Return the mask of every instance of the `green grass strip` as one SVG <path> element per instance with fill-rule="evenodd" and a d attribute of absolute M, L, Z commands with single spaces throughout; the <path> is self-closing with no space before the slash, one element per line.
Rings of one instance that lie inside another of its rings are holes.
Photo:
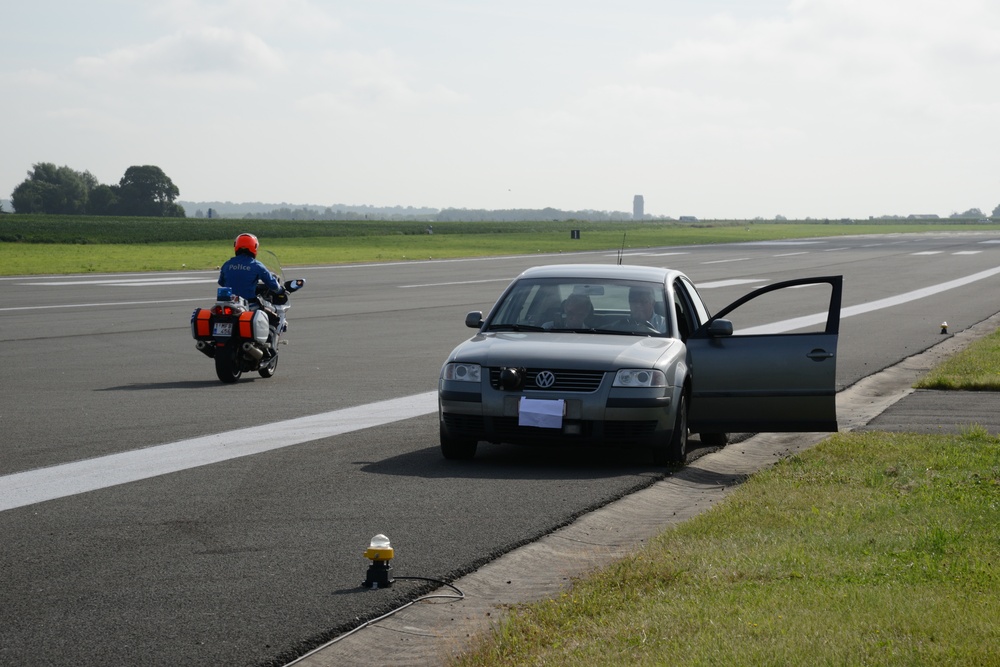
<path fill-rule="evenodd" d="M 215 269 L 231 255 L 231 240 L 241 231 L 257 233 L 263 248 L 275 251 L 285 266 L 366 262 L 411 261 L 448 258 L 595 251 L 637 250 L 642 248 L 824 237 L 862 234 L 1000 230 L 1000 225 L 947 222 L 913 224 L 773 223 L 720 221 L 695 223 L 654 222 L 638 223 L 532 222 L 491 223 L 487 222 L 434 223 L 432 235 L 427 223 L 379 221 L 365 222 L 93 218 L 65 216 L 0 215 L 0 275 L 22 275 Z M 580 230 L 579 238 L 571 238 L 574 230 Z"/>
<path fill-rule="evenodd" d="M 558 600 L 518 606 L 477 649 L 455 661 L 455 665 L 497 666 L 532 665 L 1000 665 L 1000 658 L 1000 442 L 977 428 L 960 437 L 875 433 L 840 434 L 751 478 L 722 504 L 664 534 L 631 557 L 577 583 Z"/>
<path fill-rule="evenodd" d="M 963 350 L 941 364 L 915 385 L 916 388 L 927 389 L 987 391 L 1000 391 L 1000 330 L 990 335 L 975 341 Z"/>

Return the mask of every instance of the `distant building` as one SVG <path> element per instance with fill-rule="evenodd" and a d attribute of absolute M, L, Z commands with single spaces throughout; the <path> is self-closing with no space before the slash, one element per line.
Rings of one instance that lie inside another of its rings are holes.
<path fill-rule="evenodd" d="M 642 195 L 635 195 L 633 201 L 633 220 L 640 220 L 644 219 L 644 199 Z"/>

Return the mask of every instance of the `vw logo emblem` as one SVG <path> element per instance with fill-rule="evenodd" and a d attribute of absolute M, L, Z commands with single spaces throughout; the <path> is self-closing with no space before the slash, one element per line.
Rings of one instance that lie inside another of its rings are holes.
<path fill-rule="evenodd" d="M 535 384 L 541 388 L 549 388 L 553 386 L 556 380 L 556 376 L 550 371 L 546 370 L 538 373 L 535 378 Z"/>

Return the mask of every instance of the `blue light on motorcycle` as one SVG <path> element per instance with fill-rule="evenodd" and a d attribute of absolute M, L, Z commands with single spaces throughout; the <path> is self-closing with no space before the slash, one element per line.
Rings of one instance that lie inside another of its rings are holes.
<path fill-rule="evenodd" d="M 231 301 L 233 296 L 232 289 L 228 287 L 219 287 L 217 290 L 217 301 Z"/>

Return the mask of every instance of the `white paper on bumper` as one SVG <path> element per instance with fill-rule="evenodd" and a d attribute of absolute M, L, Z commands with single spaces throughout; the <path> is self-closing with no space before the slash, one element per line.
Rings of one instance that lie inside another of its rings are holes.
<path fill-rule="evenodd" d="M 561 429 L 564 410 L 564 400 L 532 399 L 521 397 L 519 404 L 519 417 L 518 422 L 519 426 L 526 426 Z"/>

